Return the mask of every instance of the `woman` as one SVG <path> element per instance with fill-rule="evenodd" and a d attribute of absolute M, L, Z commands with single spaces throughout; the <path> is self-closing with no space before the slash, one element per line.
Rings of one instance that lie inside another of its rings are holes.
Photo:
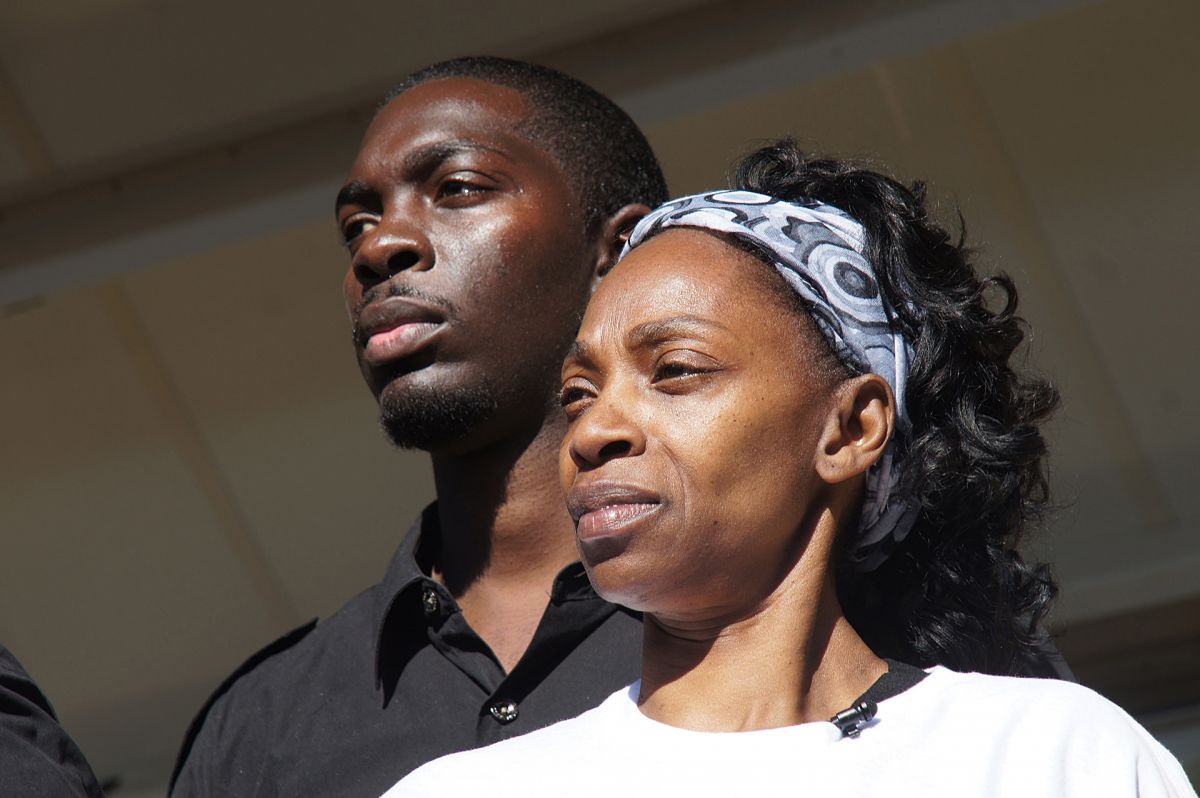
<path fill-rule="evenodd" d="M 789 141 L 755 152 L 739 165 L 734 191 L 696 195 L 659 207 L 633 230 L 625 256 L 595 294 L 563 369 L 562 402 L 570 423 L 560 462 L 583 561 L 599 594 L 645 613 L 642 679 L 589 713 L 529 735 L 436 761 L 412 773 L 388 795 L 675 795 L 848 794 L 992 796 L 1194 795 L 1175 759 L 1120 709 L 1077 684 L 997 675 L 1027 673 L 1040 642 L 1034 633 L 1055 589 L 1046 569 L 1024 565 L 1015 546 L 1047 500 L 1040 424 L 1058 400 L 1052 387 L 1019 377 L 1007 362 L 1023 336 L 1008 278 L 978 279 L 962 248 L 927 216 L 920 191 L 837 161 L 806 161 Z"/>

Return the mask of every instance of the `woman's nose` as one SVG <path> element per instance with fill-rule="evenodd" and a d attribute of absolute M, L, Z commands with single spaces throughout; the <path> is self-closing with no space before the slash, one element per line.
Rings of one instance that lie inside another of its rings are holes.
<path fill-rule="evenodd" d="M 639 456 L 645 449 L 645 436 L 640 426 L 633 419 L 632 407 L 618 395 L 606 392 L 601 394 L 574 424 L 568 436 L 567 448 L 575 465 L 581 471 L 595 469 L 614 459 Z"/>
<path fill-rule="evenodd" d="M 356 279 L 365 289 L 389 279 L 401 271 L 412 270 L 428 270 L 434 266 L 434 253 L 428 238 L 413 221 L 395 213 L 382 217 L 377 226 L 369 232 L 355 253 L 353 268 Z"/>

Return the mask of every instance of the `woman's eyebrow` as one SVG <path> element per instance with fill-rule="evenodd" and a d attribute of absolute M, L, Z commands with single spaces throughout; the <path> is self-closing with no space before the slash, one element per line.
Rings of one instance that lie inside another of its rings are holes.
<path fill-rule="evenodd" d="M 671 318 L 644 322 L 633 327 L 626 335 L 627 347 L 633 349 L 672 340 L 697 336 L 716 331 L 728 333 L 730 329 L 716 320 L 692 315 L 682 315 Z"/>
<path fill-rule="evenodd" d="M 569 364 L 590 367 L 594 365 L 593 348 L 585 341 L 576 339 L 569 347 L 564 359 L 564 365 Z"/>

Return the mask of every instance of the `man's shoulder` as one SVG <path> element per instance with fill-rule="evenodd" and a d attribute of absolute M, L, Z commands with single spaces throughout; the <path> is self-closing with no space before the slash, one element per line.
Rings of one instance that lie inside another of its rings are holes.
<path fill-rule="evenodd" d="M 213 724 L 221 726 L 220 737 L 230 740 L 245 739 L 237 732 L 244 732 L 247 725 L 269 726 L 280 721 L 277 715 L 293 704 L 298 689 L 327 663 L 366 659 L 374 649 L 379 585 L 375 585 L 354 597 L 327 619 L 313 619 L 281 636 L 254 653 L 228 675 L 212 693 L 191 722 L 185 735 L 171 780 L 174 784 L 206 727 Z M 360 656 L 353 657 L 350 648 L 360 649 Z M 353 640 L 357 645 L 346 645 Z"/>
<path fill-rule="evenodd" d="M 335 613 L 324 619 L 313 619 L 281 636 L 249 657 L 224 680 L 210 699 L 210 705 L 231 694 L 242 699 L 257 691 L 275 688 L 289 689 L 294 681 L 310 678 L 314 662 L 335 656 L 343 657 L 350 653 L 346 648 L 346 642 L 362 643 L 373 651 L 378 620 L 377 608 L 377 585 L 353 598 Z"/>
<path fill-rule="evenodd" d="M 192 720 L 185 734 L 170 781 L 173 789 L 184 764 L 188 759 L 202 730 L 213 714 L 216 706 L 236 690 L 254 693 L 247 688 L 251 681 L 268 687 L 273 682 L 268 678 L 264 678 L 264 671 L 269 669 L 269 663 L 275 658 L 285 655 L 317 628 L 318 620 L 314 618 L 303 625 L 290 631 L 253 654 L 232 672 L 211 694 Z"/>

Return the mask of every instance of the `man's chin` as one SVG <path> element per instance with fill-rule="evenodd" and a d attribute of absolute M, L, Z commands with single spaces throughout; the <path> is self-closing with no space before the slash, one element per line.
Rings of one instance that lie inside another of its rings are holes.
<path fill-rule="evenodd" d="M 430 451 L 448 446 L 470 434 L 494 415 L 499 405 L 496 393 L 492 385 L 484 383 L 468 386 L 390 385 L 382 391 L 379 398 L 381 428 L 398 448 Z"/>

